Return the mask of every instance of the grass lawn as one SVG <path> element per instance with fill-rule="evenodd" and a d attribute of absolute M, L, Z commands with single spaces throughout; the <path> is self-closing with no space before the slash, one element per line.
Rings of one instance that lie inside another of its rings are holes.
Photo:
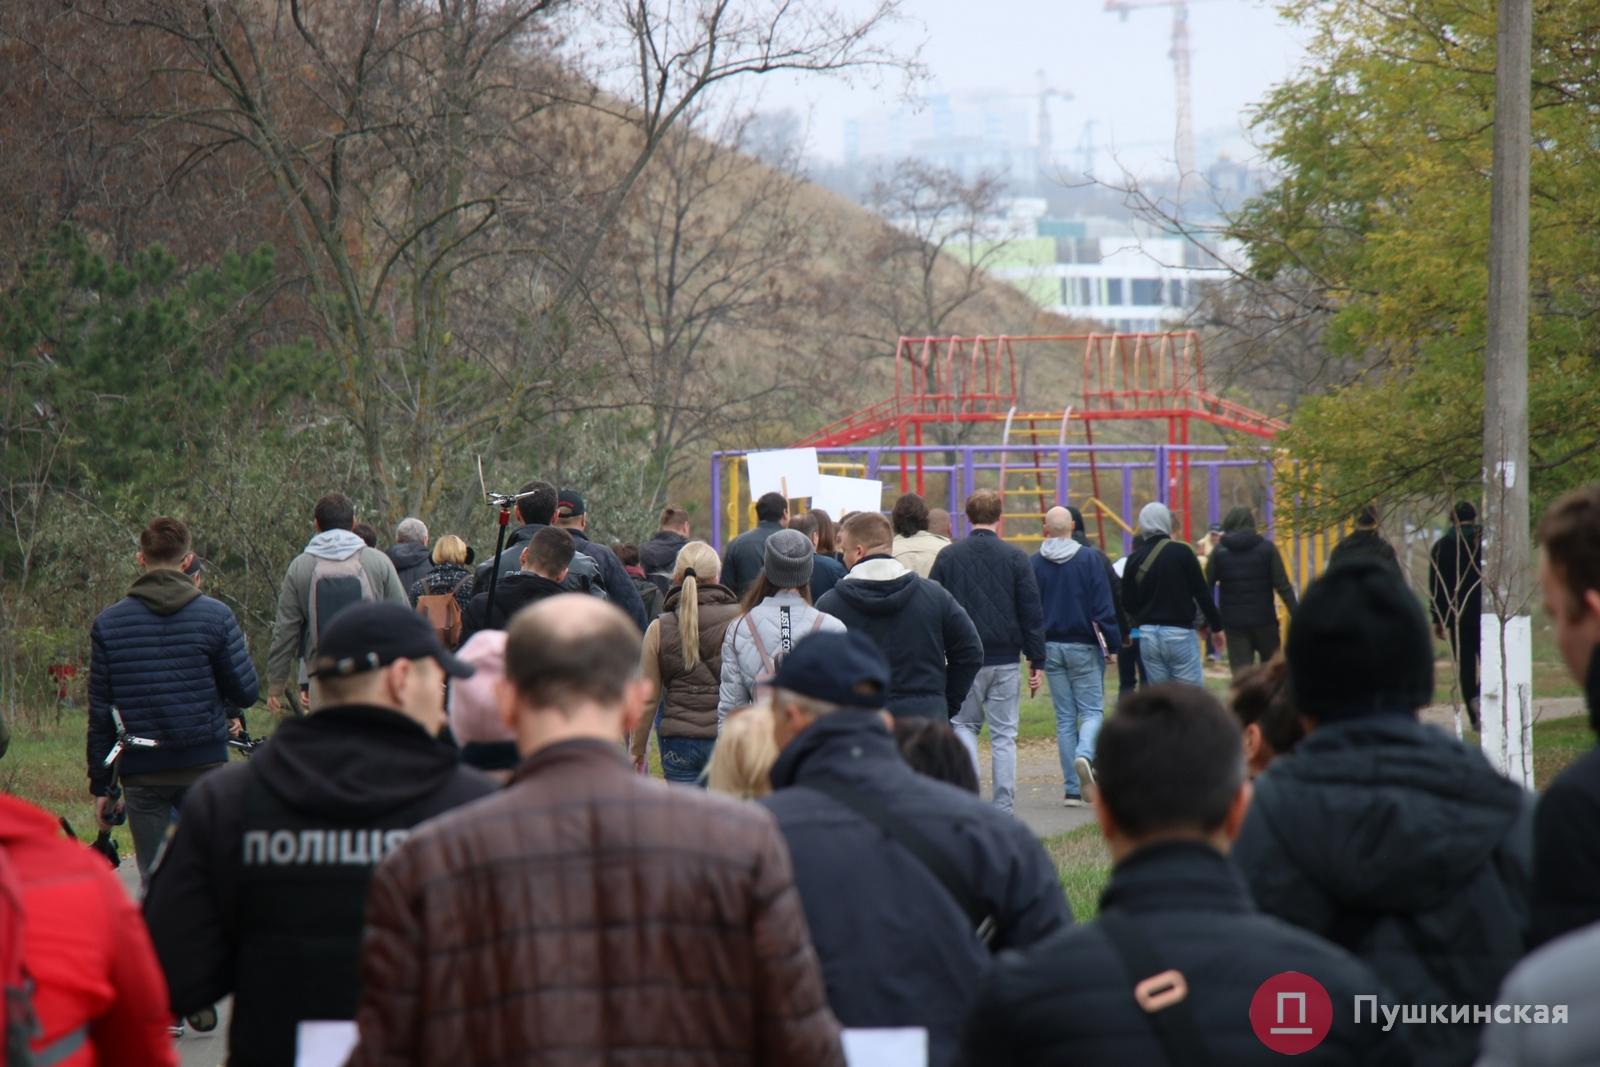
<path fill-rule="evenodd" d="M 1056 865 L 1061 883 L 1068 896 L 1074 915 L 1081 921 L 1093 916 L 1098 911 L 1098 899 L 1110 875 L 1110 858 L 1097 825 L 1088 825 L 1066 833 L 1045 839 L 1043 843 Z M 1595 740 L 1586 717 L 1579 716 L 1539 723 L 1533 727 L 1535 775 L 1536 783 L 1548 783 L 1568 765 L 1595 745 Z M 1477 736 L 1469 734 L 1467 742 L 1475 745 Z"/>
<path fill-rule="evenodd" d="M 85 767 L 86 755 L 86 709 L 79 706 L 11 723 L 12 741 L 4 760 L 0 762 L 0 790 L 18 796 L 66 818 L 80 840 L 93 840 L 97 831 Z M 254 710 L 246 717 L 252 737 L 268 737 L 277 719 L 263 709 Z M 112 833 L 126 862 L 132 862 L 132 843 L 125 824 L 114 828 Z M 242 754 L 232 753 L 232 759 L 243 759 Z"/>
<path fill-rule="evenodd" d="M 92 841 L 97 831 L 85 768 L 86 751 L 85 710 L 80 706 L 12 723 L 12 740 L 5 758 L 0 761 L 0 791 L 11 793 L 68 819 L 79 840 Z M 278 719 L 261 707 L 246 715 L 251 735 L 257 738 L 269 736 Z M 132 862 L 132 843 L 125 824 L 114 828 L 112 833 L 126 862 Z M 652 735 L 648 758 L 651 775 L 661 778 L 659 754 Z M 231 759 L 242 760 L 244 755 L 232 751 Z"/>

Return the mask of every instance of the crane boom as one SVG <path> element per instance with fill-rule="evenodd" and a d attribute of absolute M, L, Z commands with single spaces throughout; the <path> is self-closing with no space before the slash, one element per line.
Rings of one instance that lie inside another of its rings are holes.
<path fill-rule="evenodd" d="M 1170 57 L 1173 63 L 1176 101 L 1176 124 L 1175 149 L 1179 186 L 1178 202 L 1180 209 L 1186 200 L 1185 187 L 1194 174 L 1196 166 L 1196 146 L 1192 102 L 1192 56 L 1188 24 L 1188 7 L 1191 0 L 1106 0 L 1106 11 L 1118 14 L 1125 20 L 1133 10 L 1168 7 L 1173 9 Z"/>

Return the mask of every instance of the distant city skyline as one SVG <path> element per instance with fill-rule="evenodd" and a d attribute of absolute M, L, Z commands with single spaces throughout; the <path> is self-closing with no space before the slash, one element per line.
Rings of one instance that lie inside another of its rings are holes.
<path fill-rule="evenodd" d="M 1176 109 L 1170 46 L 1172 9 L 1158 6 L 1131 12 L 1126 19 L 1105 10 L 1103 0 L 1071 0 L 1066 4 L 1029 0 L 994 0 L 985 6 L 951 0 L 916 0 L 907 7 L 912 16 L 898 31 L 909 42 L 923 40 L 922 58 L 930 76 L 910 89 L 916 99 L 944 94 L 959 99 L 992 93 L 1031 119 L 1036 113 L 1041 69 L 1050 88 L 1072 94 L 1049 102 L 1056 158 L 1077 161 L 1087 122 L 1093 122 L 1097 173 L 1103 178 L 1114 174 L 1113 158 L 1140 178 L 1169 174 L 1174 168 Z M 1201 167 L 1220 153 L 1242 163 L 1259 157 L 1247 136 L 1248 108 L 1300 66 L 1305 32 L 1281 20 L 1271 7 L 1248 0 L 1199 0 L 1190 4 L 1189 25 L 1193 63 L 1193 107 Z M 836 164 L 848 157 L 846 127 L 854 120 L 867 126 L 907 105 L 901 81 L 891 77 L 858 79 L 854 85 L 829 79 L 762 78 L 755 106 L 764 111 L 793 110 L 802 119 L 808 157 Z M 872 0 L 830 0 L 848 9 L 866 9 Z"/>

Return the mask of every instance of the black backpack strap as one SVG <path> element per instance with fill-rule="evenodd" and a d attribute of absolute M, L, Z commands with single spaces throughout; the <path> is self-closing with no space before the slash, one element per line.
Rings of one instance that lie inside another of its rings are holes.
<path fill-rule="evenodd" d="M 1095 921 L 1118 956 L 1129 981 L 1136 1006 L 1148 1022 L 1164 1051 L 1167 1067 L 1205 1067 L 1213 1062 L 1192 1014 L 1186 978 L 1178 970 L 1165 966 L 1137 922 L 1124 914 L 1113 910 L 1101 912 Z"/>
<path fill-rule="evenodd" d="M 939 881 L 968 917 L 981 944 L 990 948 L 999 933 L 999 919 L 976 896 L 957 863 L 908 820 L 890 810 L 881 799 L 836 779 L 823 779 L 804 783 L 804 787 L 820 792 L 875 825 L 909 852 Z"/>

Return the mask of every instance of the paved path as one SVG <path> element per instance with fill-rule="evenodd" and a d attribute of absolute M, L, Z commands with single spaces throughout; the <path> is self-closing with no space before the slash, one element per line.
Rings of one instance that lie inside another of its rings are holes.
<path fill-rule="evenodd" d="M 1040 838 L 1054 836 L 1093 822 L 1092 810 L 1085 808 L 1065 808 L 1062 799 L 1062 776 L 1055 743 L 1050 739 L 1022 739 L 1018 745 L 1018 783 L 1014 811 Z M 1586 711 L 1583 698 L 1561 698 L 1535 701 L 1535 722 L 1584 715 Z M 1454 708 L 1448 704 L 1423 709 L 1423 720 L 1454 733 Z M 988 745 L 986 741 L 980 747 L 981 783 L 984 797 L 992 795 Z M 1462 724 L 1467 724 L 1462 710 Z"/>

